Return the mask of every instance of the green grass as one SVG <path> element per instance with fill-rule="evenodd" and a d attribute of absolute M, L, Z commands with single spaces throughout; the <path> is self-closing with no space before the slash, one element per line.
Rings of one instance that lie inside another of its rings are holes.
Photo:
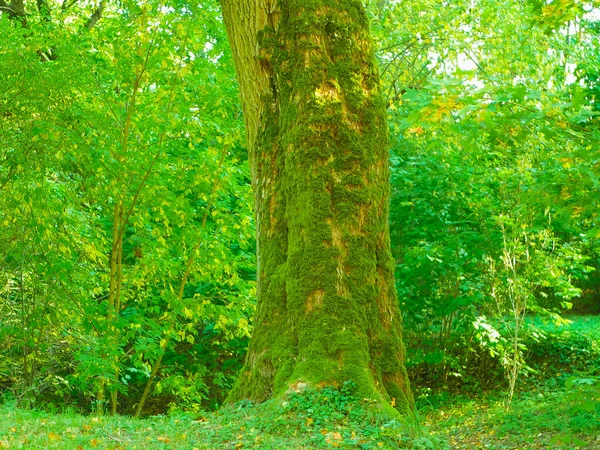
<path fill-rule="evenodd" d="M 544 322 L 537 318 L 532 321 L 533 325 L 545 336 L 537 339 L 526 338 L 524 343 L 527 347 L 526 356 L 527 361 L 535 371 L 533 378 L 545 379 L 552 383 L 554 378 L 567 378 L 570 373 L 586 373 L 590 376 L 600 376 L 600 316 L 569 316 L 570 323 L 562 325 Z"/>
<path fill-rule="evenodd" d="M 539 348 L 572 362 L 587 362 L 587 366 L 576 372 L 553 366 L 552 358 L 544 353 L 543 364 L 549 364 L 551 376 L 544 378 L 533 378 L 522 384 L 523 392 L 517 392 L 510 410 L 505 409 L 506 392 L 498 391 L 472 398 L 447 393 L 419 400 L 421 423 L 415 419 L 405 421 L 391 420 L 377 413 L 369 402 L 353 397 L 351 382 L 340 389 L 306 390 L 300 394 L 291 392 L 285 400 L 273 400 L 260 405 L 244 403 L 226 407 L 215 413 L 163 416 L 139 420 L 126 417 L 94 417 L 68 413 L 57 414 L 20 409 L 11 404 L 0 405 L 0 449 L 47 449 L 51 450 L 128 449 L 299 449 L 339 448 L 354 449 L 479 449 L 502 450 L 533 449 L 600 449 L 600 384 L 594 363 L 600 340 L 600 317 L 572 317 L 573 323 L 554 329 L 552 324 L 539 325 L 557 338 Z"/>
<path fill-rule="evenodd" d="M 473 399 L 457 397 L 440 396 L 423 402 L 427 422 L 432 434 L 448 442 L 453 449 L 471 449 L 482 448 L 499 450 L 532 449 L 600 449 L 600 316 L 571 316 L 569 324 L 559 326 L 536 319 L 534 324 L 548 335 L 537 343 L 527 343 L 531 348 L 530 357 L 537 357 L 535 364 L 536 373 L 530 378 L 523 378 L 519 381 L 522 391 L 516 393 L 509 411 L 505 409 L 506 393 L 495 392 Z"/>
<path fill-rule="evenodd" d="M 538 318 L 534 319 L 533 323 L 541 328 L 545 331 L 552 334 L 571 333 L 577 334 L 593 340 L 600 343 L 600 316 L 565 316 L 565 318 L 571 322 L 565 325 L 559 325 L 549 322 L 544 322 Z"/>
<path fill-rule="evenodd" d="M 535 449 L 600 449 L 600 389 L 597 385 L 565 386 L 551 390 L 544 388 L 516 394 L 509 412 L 505 407 L 505 395 L 494 394 L 476 399 L 463 399 L 429 410 L 426 422 L 434 436 L 437 436 L 450 443 L 452 449 L 468 449 L 483 448 L 496 450 Z"/>
<path fill-rule="evenodd" d="M 72 414 L 52 414 L 36 411 L 26 411 L 6 406 L 0 407 L 0 449 L 150 449 L 306 449 L 329 448 L 376 449 L 428 449 L 447 448 L 443 443 L 428 436 L 415 420 L 403 422 L 382 417 L 376 413 L 370 402 L 357 400 L 346 390 L 325 389 L 321 390 L 307 389 L 302 394 L 292 393 L 284 401 L 273 400 L 260 405 L 245 403 L 223 408 L 218 412 L 197 416 L 184 415 L 137 420 L 126 417 L 89 417 Z"/>
<path fill-rule="evenodd" d="M 370 412 L 366 402 L 355 402 L 330 397 L 331 392 L 313 391 L 301 396 L 293 396 L 284 403 L 273 401 L 260 405 L 242 404 L 225 408 L 218 412 L 197 416 L 184 415 L 137 420 L 126 417 L 92 417 L 73 414 L 54 414 L 16 409 L 8 405 L 0 406 L 0 449 L 233 449 L 239 448 L 268 449 L 306 449 L 329 448 L 378 449 L 525 449 L 600 449 L 600 392 L 597 385 L 589 386 L 585 384 L 518 393 L 509 412 L 504 407 L 505 394 L 497 393 L 475 399 L 452 396 L 434 407 L 424 406 L 420 412 L 430 434 L 413 421 L 403 423 L 384 419 Z"/>

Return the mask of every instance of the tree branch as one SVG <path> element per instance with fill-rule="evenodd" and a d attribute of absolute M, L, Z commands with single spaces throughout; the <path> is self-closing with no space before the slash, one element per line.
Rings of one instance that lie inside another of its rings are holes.
<path fill-rule="evenodd" d="M 61 7 L 61 9 L 64 13 L 66 11 L 73 6 L 79 1 L 77 0 L 73 0 L 70 2 L 69 2 L 66 0 L 64 0 Z"/>
<path fill-rule="evenodd" d="M 100 2 L 98 6 L 89 19 L 85 25 L 88 30 L 91 30 L 102 17 L 103 12 L 105 5 L 105 0 L 100 0 Z"/>
<path fill-rule="evenodd" d="M 23 0 L 11 0 L 10 4 L 5 0 L 0 0 L 0 11 L 4 11 L 7 12 L 10 18 L 20 18 L 26 27 L 26 20 L 25 9 Z"/>
<path fill-rule="evenodd" d="M 25 11 L 24 0 L 12 0 L 10 6 L 10 7 L 14 12 L 15 16 L 21 17 L 25 17 Z"/>

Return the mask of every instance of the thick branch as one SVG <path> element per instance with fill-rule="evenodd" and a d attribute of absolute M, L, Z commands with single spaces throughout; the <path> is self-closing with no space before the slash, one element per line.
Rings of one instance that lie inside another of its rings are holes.
<path fill-rule="evenodd" d="M 7 12 L 10 18 L 18 18 L 22 20 L 23 24 L 26 24 L 26 20 L 24 2 L 23 0 L 12 0 L 9 5 L 5 0 L 0 0 L 0 11 Z"/>
<path fill-rule="evenodd" d="M 98 6 L 89 19 L 85 25 L 88 30 L 91 30 L 102 17 L 105 6 L 105 0 L 101 0 Z"/>

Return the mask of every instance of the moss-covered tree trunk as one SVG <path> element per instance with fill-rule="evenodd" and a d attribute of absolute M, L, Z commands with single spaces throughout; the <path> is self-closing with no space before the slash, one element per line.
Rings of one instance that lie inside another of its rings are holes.
<path fill-rule="evenodd" d="M 284 392 L 298 382 L 316 386 L 338 385 L 347 380 L 355 381 L 359 394 L 409 411 L 413 404 L 404 364 L 405 357 L 401 334 L 401 322 L 393 280 L 394 265 L 390 250 L 388 224 L 389 180 L 386 114 L 382 99 L 367 18 L 360 0 L 222 0 L 223 13 L 236 65 L 246 123 L 256 210 L 258 258 L 258 302 L 254 332 L 244 368 L 229 399 L 247 398 L 260 401 Z"/>

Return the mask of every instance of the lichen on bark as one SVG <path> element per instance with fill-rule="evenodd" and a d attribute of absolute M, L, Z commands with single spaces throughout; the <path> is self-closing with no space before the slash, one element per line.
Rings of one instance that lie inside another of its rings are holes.
<path fill-rule="evenodd" d="M 256 204 L 258 259 L 258 300 L 255 327 L 244 367 L 229 399 L 248 398 L 259 401 L 283 393 L 298 381 L 318 386 L 339 385 L 350 379 L 357 385 L 357 395 L 377 399 L 382 405 L 394 403 L 400 411 L 410 411 L 413 402 L 404 364 L 401 324 L 393 278 L 394 266 L 390 250 L 388 222 L 389 180 L 386 118 L 366 15 L 359 0 L 292 0 L 282 1 L 222 0 L 223 10 L 241 87 Z M 240 29 L 240 22 L 254 29 Z"/>

